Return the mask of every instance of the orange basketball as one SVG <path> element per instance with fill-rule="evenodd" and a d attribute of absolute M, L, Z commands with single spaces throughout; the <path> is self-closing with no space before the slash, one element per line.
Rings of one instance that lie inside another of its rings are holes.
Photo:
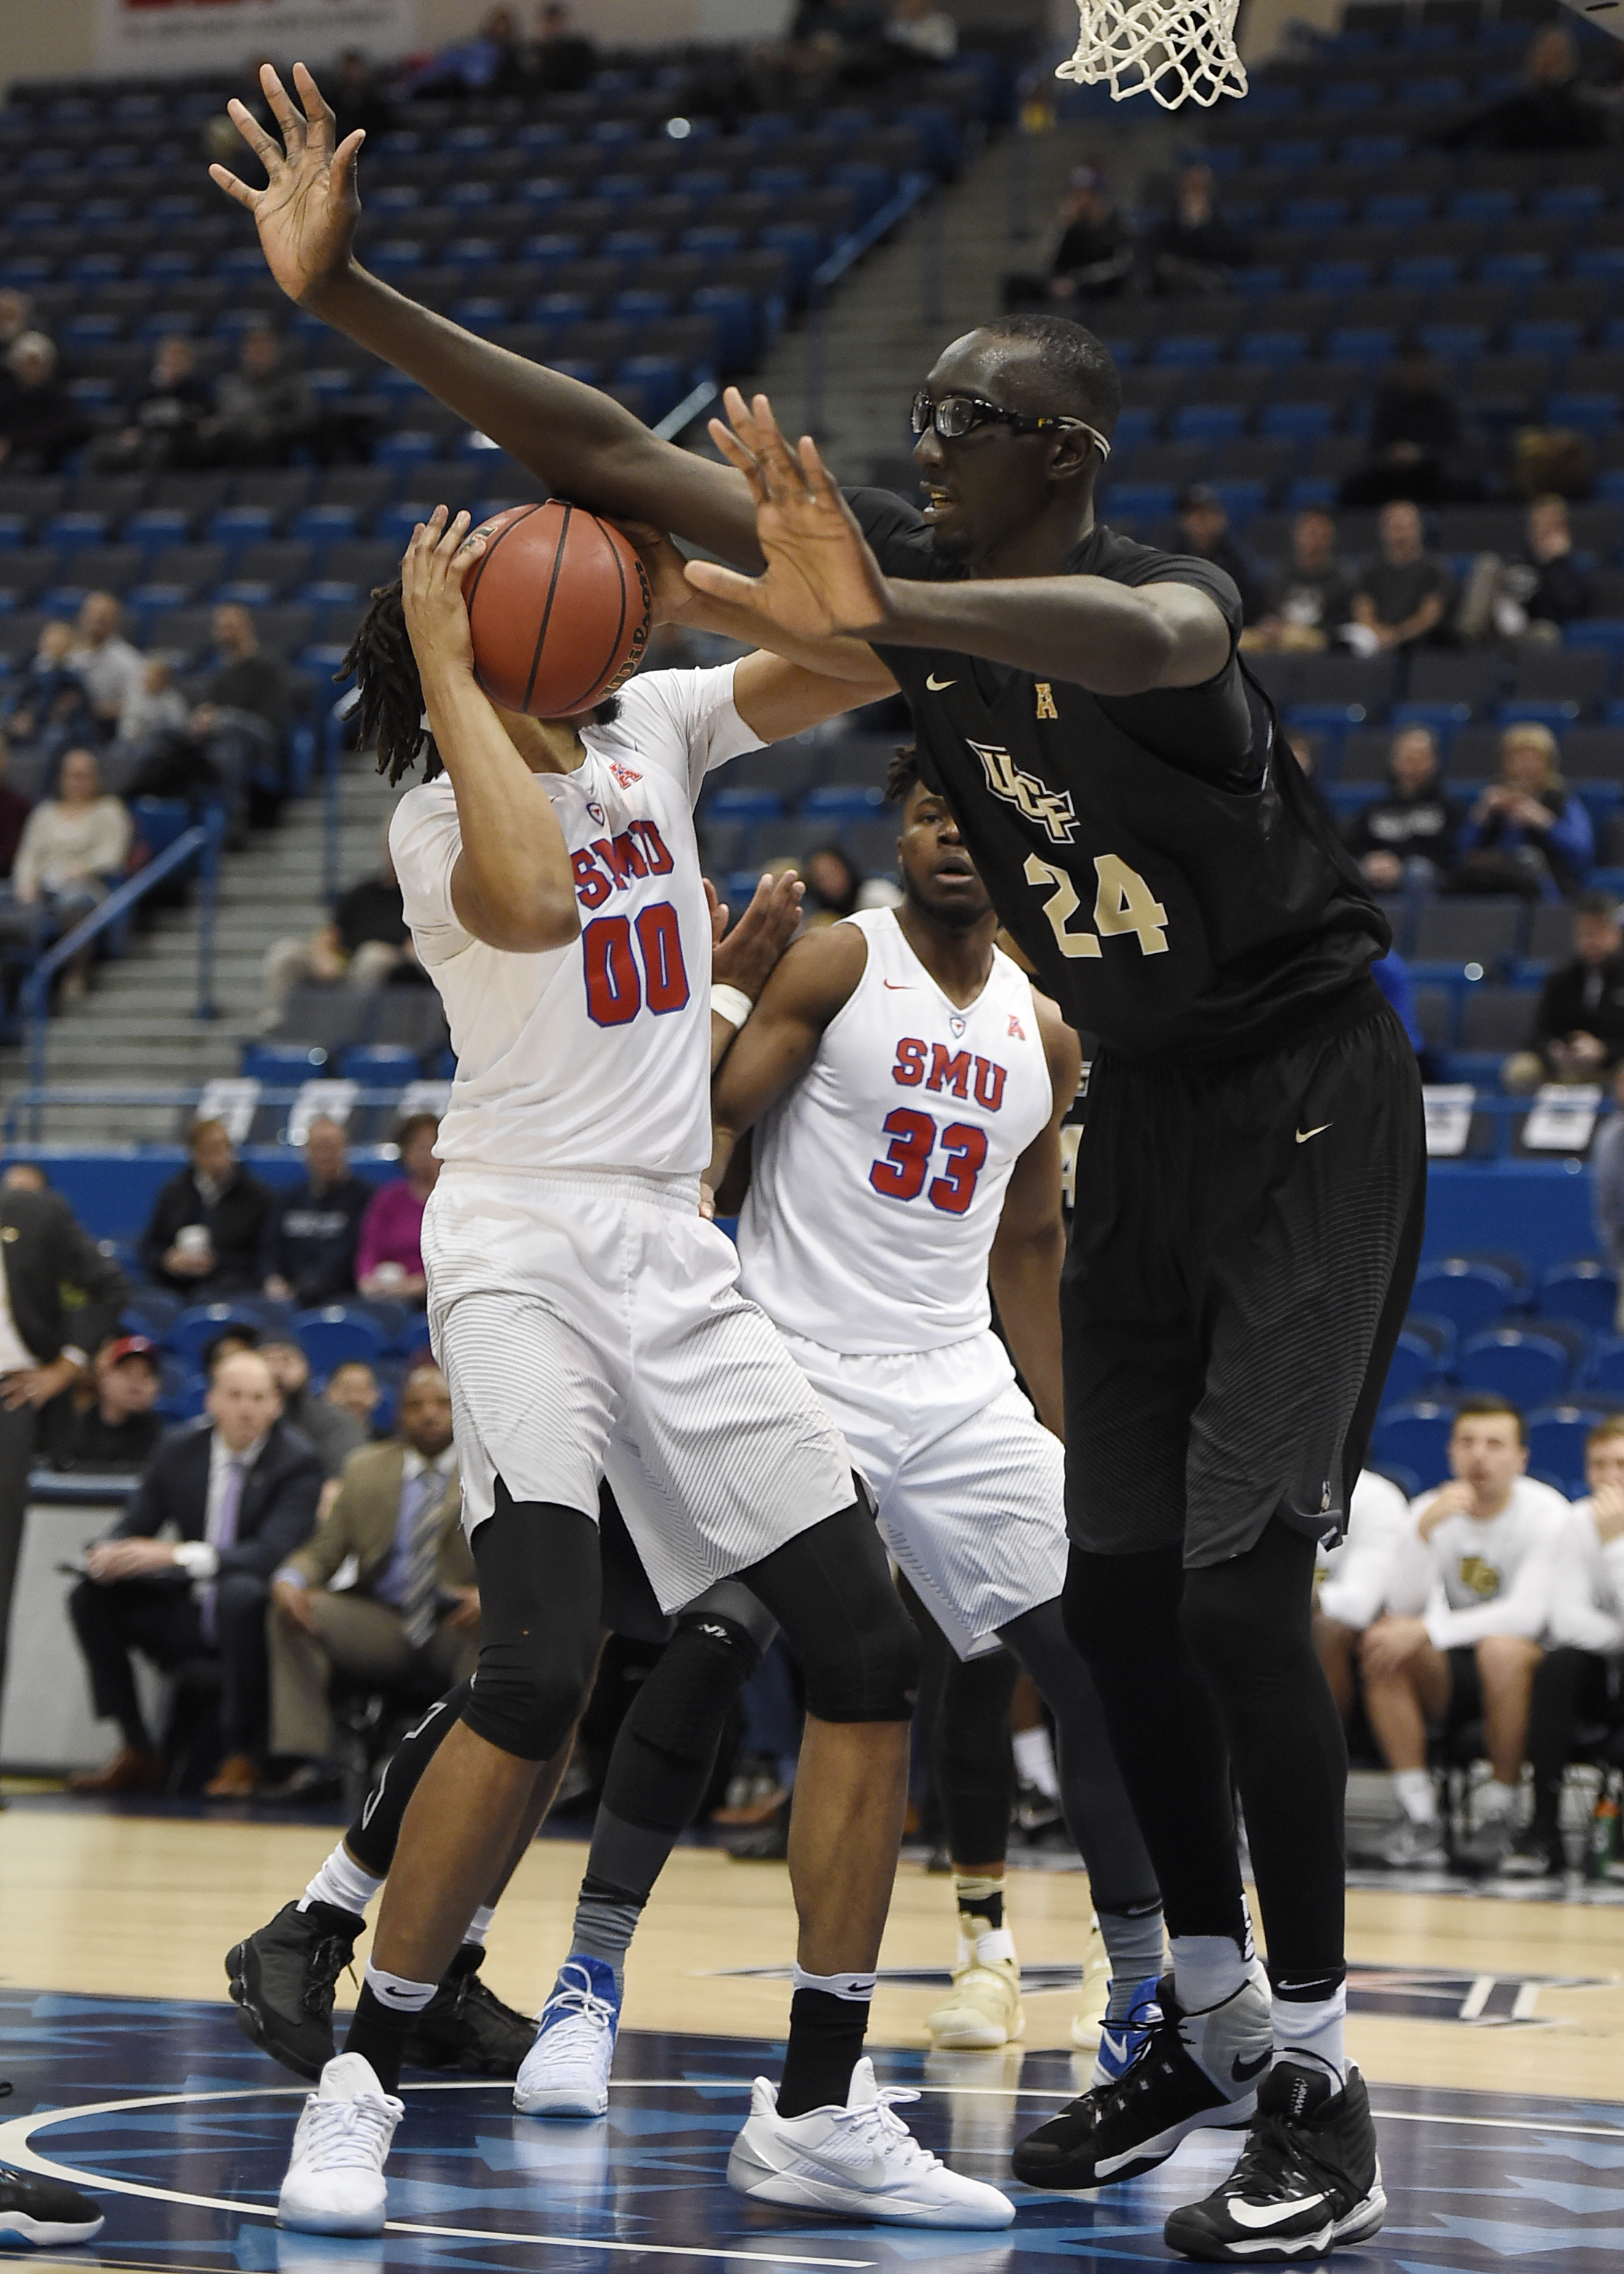
<path fill-rule="evenodd" d="M 487 546 L 467 586 L 477 677 L 492 700 L 505 709 L 545 719 L 563 719 L 587 711 L 629 678 L 643 660 L 650 632 L 652 599 L 646 570 L 634 546 L 620 531 L 583 508 L 556 500 L 510 508 L 480 525 Z"/>

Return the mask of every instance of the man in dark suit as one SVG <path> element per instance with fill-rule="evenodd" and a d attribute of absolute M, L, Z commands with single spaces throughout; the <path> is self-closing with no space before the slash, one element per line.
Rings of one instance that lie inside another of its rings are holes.
<path fill-rule="evenodd" d="M 226 1758 L 205 1792 L 213 1798 L 244 1798 L 258 1788 L 267 1710 L 266 1616 L 272 1574 L 313 1530 L 323 1472 L 312 1447 L 281 1420 L 281 1397 L 263 1356 L 244 1350 L 218 1361 L 207 1396 L 207 1419 L 161 1443 L 119 1525 L 86 1555 L 86 1577 L 70 1597 L 71 1614 L 88 1668 L 96 1715 L 119 1722 L 122 1746 L 103 1769 L 70 1781 L 80 1793 L 102 1796 L 157 1788 L 164 1764 L 147 1729 L 132 1680 L 131 1653 L 136 1648 L 165 1671 L 217 1653 L 221 1668 L 220 1740 Z"/>
<path fill-rule="evenodd" d="M 259 1252 L 273 1197 L 269 1187 L 240 1163 L 226 1126 L 217 1119 L 201 1118 L 192 1124 L 189 1135 L 190 1162 L 161 1188 L 141 1243 L 142 1260 L 154 1280 L 195 1303 L 208 1303 L 260 1285 Z"/>
<path fill-rule="evenodd" d="M 0 1681 L 3 1685 L 12 1586 L 26 1515 L 29 1469 L 34 1457 L 41 1411 L 73 1385 L 90 1364 L 88 1356 L 115 1332 L 130 1289 L 121 1269 L 98 1249 L 60 1195 L 47 1190 L 7 1186 L 0 1188 Z M 64 1302 L 64 1288 L 84 1298 L 71 1310 Z"/>

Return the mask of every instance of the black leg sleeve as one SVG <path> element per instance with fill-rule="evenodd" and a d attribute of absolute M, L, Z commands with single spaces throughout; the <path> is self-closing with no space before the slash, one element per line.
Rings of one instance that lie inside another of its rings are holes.
<path fill-rule="evenodd" d="M 495 1510 L 473 1533 L 471 1546 L 479 1581 L 483 1640 L 462 1721 L 486 1743 L 517 1758 L 540 1763 L 557 1751 L 580 1715 L 590 1690 L 598 1655 L 602 1583 L 598 1535 L 595 1520 L 581 1511 L 555 1504 L 515 1502 L 500 1476 L 495 1482 Z"/>
<path fill-rule="evenodd" d="M 380 1880 L 387 1877 L 394 1857 L 403 1816 L 413 1792 L 440 1743 L 459 1718 L 471 1693 L 471 1683 L 463 1682 L 431 1706 L 410 1728 L 383 1766 L 357 1816 L 344 1835 L 346 1848 L 368 1873 Z"/>
<path fill-rule="evenodd" d="M 1006 1649 L 961 1662 L 950 1648 L 932 1736 L 933 1772 L 950 1854 L 955 1864 L 974 1869 L 1004 1862 L 1016 1782 L 1008 1717 L 1020 1667 Z"/>

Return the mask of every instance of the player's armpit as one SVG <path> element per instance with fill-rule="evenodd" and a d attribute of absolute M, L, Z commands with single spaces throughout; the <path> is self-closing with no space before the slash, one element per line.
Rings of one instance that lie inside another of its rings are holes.
<path fill-rule="evenodd" d="M 808 935 L 790 948 L 768 980 L 754 1010 L 723 1062 L 712 1088 L 713 1152 L 708 1182 L 719 1188 L 735 1143 L 808 1067 L 825 1028 L 854 992 L 867 963 L 865 934 L 855 925 L 838 924 Z"/>
<path fill-rule="evenodd" d="M 785 739 L 831 718 L 896 692 L 896 680 L 864 643 L 852 639 L 803 643 L 783 634 L 784 644 L 804 656 L 819 656 L 816 663 L 801 662 L 762 648 L 742 659 L 734 669 L 733 704 L 745 725 L 765 743 Z"/>

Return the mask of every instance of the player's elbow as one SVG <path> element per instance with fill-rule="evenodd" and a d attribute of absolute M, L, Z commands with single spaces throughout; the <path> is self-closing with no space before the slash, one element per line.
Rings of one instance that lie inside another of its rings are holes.
<path fill-rule="evenodd" d="M 524 952 L 543 953 L 571 945 L 580 937 L 581 927 L 578 907 L 573 893 L 549 893 L 539 898 L 526 916 L 527 944 Z"/>
<path fill-rule="evenodd" d="M 1124 697 L 1150 691 L 1173 682 L 1179 661 L 1179 640 L 1173 628 L 1151 608 L 1139 607 L 1109 644 L 1101 643 L 1100 650 L 1091 657 L 1086 674 L 1079 674 L 1092 692 L 1109 697 Z"/>

